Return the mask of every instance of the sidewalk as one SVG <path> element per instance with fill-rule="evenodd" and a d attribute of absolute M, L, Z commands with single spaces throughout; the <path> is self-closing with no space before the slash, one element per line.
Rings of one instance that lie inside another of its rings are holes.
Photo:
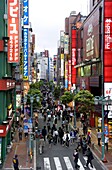
<path fill-rule="evenodd" d="M 92 132 L 91 139 L 91 140 L 94 145 L 94 147 L 91 146 L 91 148 L 94 154 L 99 161 L 105 168 L 107 170 L 112 170 L 112 140 L 109 140 L 109 148 L 108 153 L 106 150 L 105 153 L 105 157 L 107 161 L 107 163 L 103 163 L 101 160 L 102 150 L 101 145 L 100 147 L 98 146 L 97 137 L 97 133 L 96 128 L 91 128 L 91 134 Z M 81 121 L 77 121 L 77 126 L 79 129 L 80 134 L 83 134 L 82 129 L 80 122 Z M 73 127 L 72 124 L 71 126 Z"/>
<path fill-rule="evenodd" d="M 3 167 L 3 170 L 8 169 L 9 169 L 13 168 L 12 164 L 12 160 L 16 153 L 18 156 L 20 170 L 25 169 L 23 170 L 31 169 L 31 166 L 33 170 L 34 168 L 34 160 L 35 154 L 33 157 L 32 163 L 30 163 L 30 160 L 28 154 L 28 139 L 25 138 L 23 133 L 23 137 L 22 141 L 18 141 L 18 132 L 16 132 L 14 139 L 13 145 L 11 150 L 7 155 L 6 160 Z"/>

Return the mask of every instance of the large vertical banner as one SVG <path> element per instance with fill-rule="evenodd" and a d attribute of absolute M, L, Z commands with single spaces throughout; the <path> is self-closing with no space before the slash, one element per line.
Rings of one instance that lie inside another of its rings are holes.
<path fill-rule="evenodd" d="M 76 68 L 73 67 L 76 65 L 76 26 L 72 26 L 71 35 L 72 41 L 71 46 L 72 54 L 71 58 L 72 56 L 72 74 L 71 72 L 72 76 L 72 80 L 71 78 L 72 82 L 72 86 L 74 84 L 76 84 Z"/>
<path fill-rule="evenodd" d="M 28 80 L 28 56 L 29 52 L 28 48 L 29 44 L 28 41 L 29 43 L 28 36 L 28 32 L 29 18 L 29 0 L 23 0 L 23 18 L 24 22 L 23 35 L 23 43 L 24 41 L 23 45 L 23 49 L 24 59 L 24 64 L 23 69 L 24 67 L 23 72 L 23 78 L 24 80 Z"/>
<path fill-rule="evenodd" d="M 106 0 L 104 4 L 105 4 L 104 7 L 104 81 L 105 83 L 109 82 L 107 83 L 112 83 L 112 1 L 110 0 Z"/>
<path fill-rule="evenodd" d="M 71 60 L 69 58 L 68 63 L 68 90 L 71 90 Z"/>
<path fill-rule="evenodd" d="M 68 87 L 68 61 L 65 61 L 65 88 L 67 91 Z"/>
<path fill-rule="evenodd" d="M 19 22 L 20 24 L 19 20 L 20 16 L 19 15 L 19 1 L 17 0 L 8 0 L 8 35 L 9 39 L 8 46 L 8 62 L 11 63 L 18 63 L 19 61 Z"/>

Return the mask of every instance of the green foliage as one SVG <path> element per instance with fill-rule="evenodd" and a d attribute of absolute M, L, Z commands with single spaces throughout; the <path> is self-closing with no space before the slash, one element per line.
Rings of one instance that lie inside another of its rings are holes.
<path fill-rule="evenodd" d="M 74 99 L 77 105 L 78 105 L 77 109 L 79 113 L 84 113 L 85 114 L 89 113 L 94 110 L 94 98 L 93 94 L 89 93 L 91 92 L 87 90 L 83 90 L 79 91 L 75 96 Z"/>
<path fill-rule="evenodd" d="M 60 86 L 56 86 L 54 89 L 53 93 L 54 97 L 56 100 L 59 99 L 61 90 Z"/>
<path fill-rule="evenodd" d="M 30 90 L 28 91 L 27 100 L 27 104 L 31 105 L 29 104 L 31 104 L 30 100 L 30 96 L 34 96 L 33 104 L 33 108 L 40 108 L 41 106 L 42 95 L 40 89 L 40 88 L 42 84 L 42 82 L 37 82 L 30 85 Z M 36 99 L 37 95 L 40 99 L 39 98 L 39 102 L 38 103 Z"/>
<path fill-rule="evenodd" d="M 64 92 L 64 95 L 61 96 L 60 99 L 63 104 L 67 104 L 71 102 L 71 100 L 72 102 L 74 98 L 74 94 L 69 91 Z"/>

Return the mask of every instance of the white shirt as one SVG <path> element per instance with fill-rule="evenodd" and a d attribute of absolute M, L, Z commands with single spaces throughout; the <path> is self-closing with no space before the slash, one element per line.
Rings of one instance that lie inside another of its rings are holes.
<path fill-rule="evenodd" d="M 109 141 L 109 139 L 106 135 L 105 137 L 105 143 L 108 143 Z"/>

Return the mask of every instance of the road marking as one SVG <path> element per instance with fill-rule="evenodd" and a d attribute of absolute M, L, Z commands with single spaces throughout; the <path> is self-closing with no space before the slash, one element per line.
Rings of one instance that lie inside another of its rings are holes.
<path fill-rule="evenodd" d="M 74 169 L 69 158 L 70 157 L 63 157 L 67 168 L 69 170 L 74 170 Z"/>
<path fill-rule="evenodd" d="M 51 168 L 49 158 L 44 158 L 44 170 L 51 170 Z"/>
<path fill-rule="evenodd" d="M 82 164 L 79 158 L 78 161 L 78 165 L 80 166 L 80 170 L 84 170 L 85 169 Z"/>
<path fill-rule="evenodd" d="M 54 158 L 55 165 L 57 170 L 62 170 L 62 167 L 60 161 L 58 157 L 54 157 L 53 160 Z"/>
<path fill-rule="evenodd" d="M 90 168 L 90 170 L 96 170 L 96 168 L 94 167 L 94 165 L 93 165 L 93 168 L 90 166 L 90 164 L 88 166 Z M 84 160 L 87 162 L 87 157 L 86 156 L 83 156 Z M 93 163 L 92 164 L 93 164 Z"/>

